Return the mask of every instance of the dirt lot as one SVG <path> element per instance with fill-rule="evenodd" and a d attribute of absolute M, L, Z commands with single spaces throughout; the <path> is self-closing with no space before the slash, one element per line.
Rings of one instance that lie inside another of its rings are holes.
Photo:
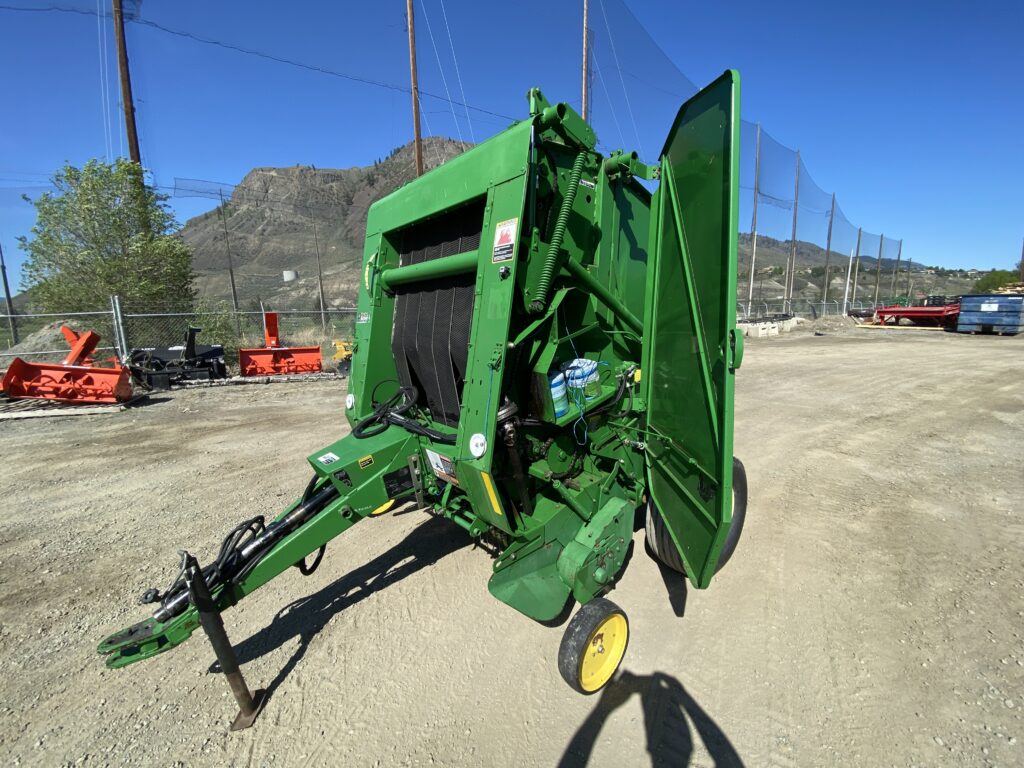
<path fill-rule="evenodd" d="M 738 384 L 736 452 L 747 464 L 751 491 L 746 532 L 734 559 L 708 591 L 688 593 L 638 549 L 612 596 L 631 615 L 632 639 L 620 679 L 597 697 L 578 697 L 559 679 L 555 660 L 561 632 L 532 623 L 487 595 L 490 560 L 447 524 L 414 512 L 366 521 L 329 546 L 324 564 L 310 579 L 289 572 L 224 615 L 250 684 L 271 688 L 270 702 L 254 729 L 226 734 L 234 709 L 223 679 L 209 671 L 213 655 L 201 635 L 171 653 L 121 671 L 107 671 L 93 649 L 103 636 L 146 615 L 134 601 L 146 587 L 166 585 L 183 545 L 208 559 L 226 529 L 245 516 L 274 513 L 300 492 L 308 473 L 303 457 L 343 435 L 344 383 L 279 384 L 184 392 L 119 415 L 1 423 L 4 470 L 0 482 L 0 749 L 10 764 L 161 765 L 629 765 L 1024 765 L 1024 340 L 899 331 L 751 341 Z"/>

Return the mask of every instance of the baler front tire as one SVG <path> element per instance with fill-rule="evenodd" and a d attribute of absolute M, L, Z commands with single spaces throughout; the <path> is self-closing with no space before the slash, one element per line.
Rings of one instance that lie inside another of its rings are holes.
<path fill-rule="evenodd" d="M 582 606 L 567 626 L 560 645 L 558 657 L 558 667 L 563 679 L 577 692 L 586 695 L 596 693 L 608 684 L 621 664 L 628 646 L 629 626 L 625 612 L 613 602 L 604 598 L 595 598 Z"/>

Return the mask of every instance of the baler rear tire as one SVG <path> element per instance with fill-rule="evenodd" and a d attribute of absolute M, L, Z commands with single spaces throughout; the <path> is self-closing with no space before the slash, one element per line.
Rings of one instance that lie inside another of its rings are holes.
<path fill-rule="evenodd" d="M 680 573 L 686 573 L 681 557 L 661 516 L 653 505 L 653 500 L 648 498 L 645 529 L 647 546 L 654 557 L 667 567 Z M 733 458 L 733 503 L 732 522 L 716 566 L 716 573 L 722 569 L 733 555 L 743 530 L 747 503 L 747 481 L 744 464 L 737 458 Z"/>

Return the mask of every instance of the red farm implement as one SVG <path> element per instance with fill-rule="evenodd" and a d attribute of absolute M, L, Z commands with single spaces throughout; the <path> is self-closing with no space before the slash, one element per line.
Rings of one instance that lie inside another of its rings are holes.
<path fill-rule="evenodd" d="M 63 325 L 61 330 L 72 349 L 62 363 L 28 362 L 20 358 L 14 358 L 2 379 L 2 390 L 12 399 L 39 399 L 54 400 L 72 403 L 116 403 L 128 401 L 132 395 L 129 370 L 119 365 L 109 368 L 93 366 L 91 356 L 101 338 L 96 332 L 90 331 L 80 334 Z"/>
<path fill-rule="evenodd" d="M 878 308 L 875 312 L 879 325 L 899 325 L 902 319 L 906 319 L 915 325 L 922 326 L 955 328 L 960 311 L 960 305 L 958 303 L 935 306 L 926 306 L 906 307 L 898 305 Z"/>
<path fill-rule="evenodd" d="M 298 347 L 281 347 L 278 325 L 278 313 L 267 311 L 264 315 L 265 341 L 265 348 L 239 349 L 241 375 L 246 376 L 253 376 L 318 373 L 322 370 L 322 358 L 320 346 Z"/>

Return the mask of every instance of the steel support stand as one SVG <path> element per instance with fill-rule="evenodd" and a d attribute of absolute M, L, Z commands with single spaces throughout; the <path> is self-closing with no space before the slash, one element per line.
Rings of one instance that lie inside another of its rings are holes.
<path fill-rule="evenodd" d="M 252 725 L 266 701 L 266 691 L 262 689 L 256 691 L 255 695 L 251 694 L 239 667 L 237 657 L 226 633 L 220 612 L 212 597 L 196 558 L 190 554 L 183 553 L 184 574 L 190 601 L 197 611 L 201 625 L 208 638 L 234 697 L 239 706 L 239 712 L 230 726 L 230 732 L 245 729 Z"/>

